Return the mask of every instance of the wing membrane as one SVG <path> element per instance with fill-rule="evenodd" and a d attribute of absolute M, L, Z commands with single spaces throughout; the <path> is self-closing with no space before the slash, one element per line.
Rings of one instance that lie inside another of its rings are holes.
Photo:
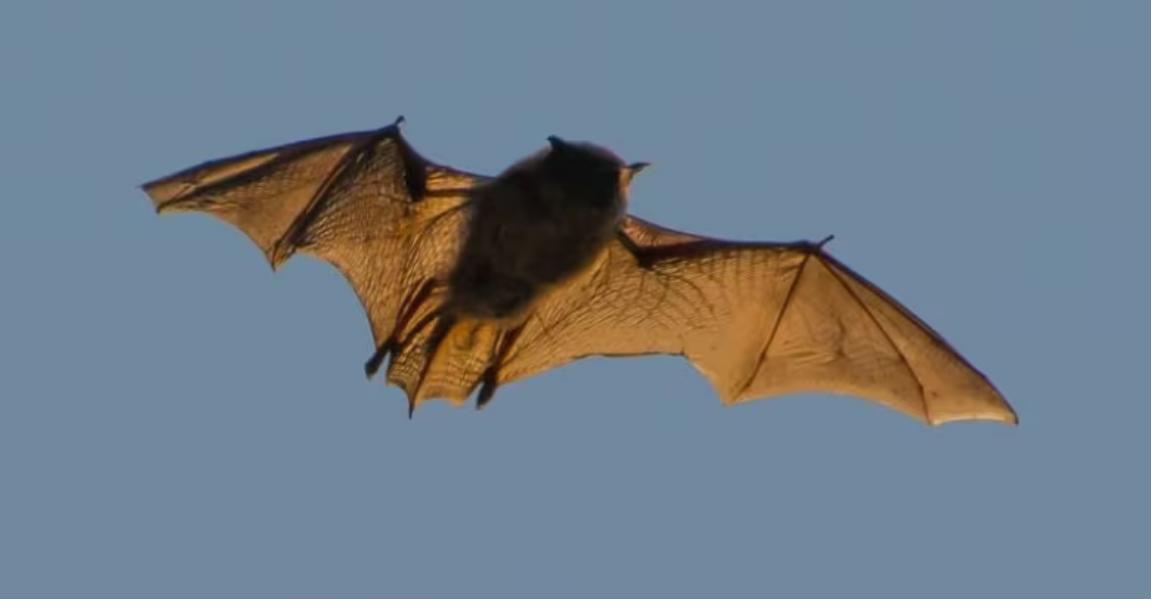
<path fill-rule="evenodd" d="M 931 328 L 888 295 L 812 243 L 734 243 L 674 232 L 630 217 L 625 229 L 651 265 L 645 269 L 621 243 L 613 241 L 594 267 L 545 299 L 502 366 L 500 382 L 512 381 L 589 355 L 681 354 L 710 380 L 726 404 L 801 391 L 845 393 L 878 402 L 929 424 L 978 419 L 1016 423 L 1016 415 L 994 386 Z"/>
<path fill-rule="evenodd" d="M 159 212 L 198 211 L 213 215 L 240 229 L 263 251 L 274 269 L 299 251 L 335 265 L 351 284 L 366 310 L 376 345 L 384 343 L 395 330 L 408 293 L 432 279 L 442 279 L 457 254 L 465 222 L 464 204 L 469 190 L 485 177 L 430 163 L 411 149 L 395 123 L 380 130 L 343 134 L 290 144 L 211 161 L 143 185 Z"/>

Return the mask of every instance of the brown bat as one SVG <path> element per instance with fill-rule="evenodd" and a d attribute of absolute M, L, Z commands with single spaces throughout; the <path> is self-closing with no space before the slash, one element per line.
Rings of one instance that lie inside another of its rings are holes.
<path fill-rule="evenodd" d="M 736 242 L 672 231 L 626 214 L 629 184 L 646 163 L 627 164 L 604 147 L 550 137 L 548 146 L 491 178 L 437 164 L 418 154 L 402 136 L 400 118 L 388 127 L 303 141 L 208 162 L 143 185 L 159 212 L 194 210 L 209 213 L 239 228 L 264 252 L 274 270 L 296 253 L 309 254 L 335 265 L 356 291 L 369 318 L 375 351 L 364 367 L 370 379 L 388 357 L 386 380 L 405 390 L 411 416 L 418 402 L 440 397 L 459 405 L 478 387 L 477 406 L 483 408 L 499 386 L 591 355 L 681 354 L 712 382 L 724 405 L 800 391 L 834 392 L 866 398 L 933 425 L 958 420 L 993 420 L 1015 424 L 1018 417 L 997 389 L 931 328 L 894 299 L 825 252 L 825 241 L 780 243 Z"/>

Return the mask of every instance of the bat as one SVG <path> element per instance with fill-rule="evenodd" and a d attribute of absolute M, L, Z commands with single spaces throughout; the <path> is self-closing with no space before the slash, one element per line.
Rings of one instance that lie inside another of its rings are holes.
<path fill-rule="evenodd" d="M 500 386 L 590 356 L 681 355 L 709 380 L 724 405 L 797 392 L 827 392 L 863 398 L 932 425 L 963 420 L 986 420 L 1017 424 L 1017 414 L 993 384 L 927 324 L 886 293 L 829 254 L 824 241 L 742 242 L 682 233 L 628 214 L 630 184 L 647 163 L 627 163 L 606 147 L 551 136 L 544 147 L 492 177 L 469 172 L 426 159 L 403 137 L 401 117 L 381 129 L 321 137 L 209 161 L 142 185 L 158 213 L 192 211 L 208 213 L 238 228 L 263 251 L 273 271 L 299 252 L 329 262 L 349 281 L 368 316 L 374 350 L 364 369 L 372 379 L 386 363 L 385 381 L 405 391 L 410 418 L 419 403 L 438 398 L 460 406 L 477 389 L 476 408 L 484 408 Z"/>

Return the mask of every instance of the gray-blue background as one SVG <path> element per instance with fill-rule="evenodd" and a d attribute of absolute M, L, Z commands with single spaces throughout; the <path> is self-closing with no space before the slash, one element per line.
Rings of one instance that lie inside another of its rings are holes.
<path fill-rule="evenodd" d="M 5 2 L 0 14 L 0 596 L 548 596 L 1150 596 L 1150 466 L 1147 364 L 1149 33 L 1146 2 L 774 2 L 401 3 L 201 2 Z M 339 273 L 301 257 L 273 276 L 257 250 L 240 233 L 207 216 L 156 217 L 136 184 L 204 160 L 303 138 L 379 126 L 405 113 L 408 136 L 426 156 L 488 174 L 541 146 L 549 133 L 607 144 L 626 157 L 657 162 L 635 185 L 633 211 L 666 225 L 739 239 L 805 239 L 837 234 L 830 250 L 929 320 L 1002 388 L 1021 414 L 1021 427 L 960 423 L 933 430 L 881 407 L 844 397 L 802 395 L 722 408 L 707 383 L 680 359 L 588 360 L 502 389 L 486 413 L 429 403 L 408 422 L 401 392 L 366 381 L 361 368 L 372 346 L 360 306 Z"/>

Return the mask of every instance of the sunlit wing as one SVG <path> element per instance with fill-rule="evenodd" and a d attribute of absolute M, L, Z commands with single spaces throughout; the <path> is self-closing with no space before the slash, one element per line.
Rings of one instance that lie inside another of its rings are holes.
<path fill-rule="evenodd" d="M 466 220 L 464 208 L 467 190 L 486 178 L 433 163 L 418 155 L 402 137 L 398 122 L 379 130 L 344 134 L 298 142 L 207 162 L 143 185 L 159 212 L 194 211 L 209 213 L 239 228 L 263 251 L 274 269 L 297 252 L 323 259 L 337 268 L 356 291 L 369 317 L 375 344 L 380 345 L 392 335 L 412 293 L 431 279 L 443 277 L 457 255 Z"/>
<path fill-rule="evenodd" d="M 647 270 L 619 242 L 613 241 L 595 267 L 545 298 L 503 363 L 499 382 L 510 382 L 591 355 L 683 354 L 710 381 L 726 404 L 797 392 L 819 391 L 847 394 L 878 402 L 929 424 L 978 419 L 1016 423 L 1016 414 L 994 386 L 934 331 L 902 305 L 812 243 L 735 243 L 679 233 L 630 217 L 625 231 L 651 260 Z"/>

